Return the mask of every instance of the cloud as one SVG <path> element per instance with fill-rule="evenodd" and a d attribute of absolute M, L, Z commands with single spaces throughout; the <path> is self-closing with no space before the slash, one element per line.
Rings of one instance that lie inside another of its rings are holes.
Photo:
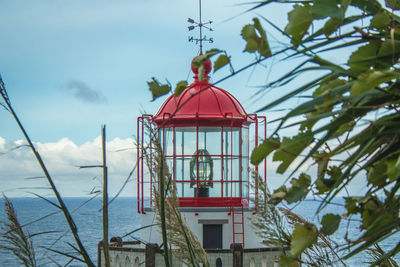
<path fill-rule="evenodd" d="M 74 96 L 78 99 L 79 99 L 85 102 L 96 103 L 107 103 L 107 99 L 106 98 L 101 91 L 90 88 L 87 84 L 81 81 L 77 80 L 73 80 L 68 82 L 66 88 L 74 92 Z"/>
<path fill-rule="evenodd" d="M 76 144 L 67 138 L 63 138 L 56 142 L 48 143 L 34 143 L 37 149 L 41 155 L 59 191 L 65 196 L 86 196 L 92 191 L 96 191 L 101 190 L 102 184 L 102 168 L 90 168 L 80 169 L 79 166 L 96 165 L 102 165 L 101 137 L 97 137 L 92 141 L 87 142 L 81 145 Z M 51 191 L 43 188 L 48 188 L 47 180 L 43 177 L 43 173 L 30 148 L 25 146 L 26 142 L 21 140 L 13 141 L 6 140 L 0 137 L 0 171 L 1 191 L 11 197 L 27 196 L 27 192 L 33 192 L 42 195 L 51 195 Z M 136 159 L 136 152 L 134 140 L 132 138 L 122 139 L 116 138 L 106 143 L 107 151 L 107 160 L 109 183 L 109 192 L 111 196 L 116 194 L 119 190 L 135 165 Z M 136 192 L 136 184 L 132 181 L 137 179 L 134 174 L 121 196 L 135 196 Z"/>

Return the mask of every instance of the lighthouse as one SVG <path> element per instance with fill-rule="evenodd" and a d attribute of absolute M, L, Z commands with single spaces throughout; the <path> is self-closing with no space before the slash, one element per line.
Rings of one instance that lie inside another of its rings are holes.
<path fill-rule="evenodd" d="M 267 165 L 265 160 L 257 166 L 250 166 L 250 153 L 257 146 L 259 141 L 266 138 L 266 117 L 255 114 L 248 114 L 240 103 L 232 94 L 210 82 L 212 62 L 208 59 L 201 62 L 200 68 L 191 63 L 194 81 L 178 95 L 172 93 L 161 106 L 156 114 L 147 114 L 137 117 L 137 157 L 136 178 L 137 212 L 141 220 L 140 237 L 129 241 L 119 238 L 111 238 L 109 248 L 111 266 L 165 266 L 163 255 L 165 247 L 159 223 L 156 204 L 160 202 L 156 197 L 163 182 L 160 178 L 163 172 L 154 171 L 154 162 L 161 159 L 163 168 L 167 169 L 168 183 L 173 185 L 177 208 L 186 226 L 194 235 L 207 254 L 209 264 L 216 267 L 227 266 L 239 267 L 243 266 L 256 267 L 278 266 L 278 260 L 281 253 L 279 249 L 265 246 L 250 221 L 257 211 L 252 199 L 257 199 L 257 183 L 251 187 L 251 175 L 253 171 L 266 182 Z M 202 42 L 212 42 L 213 40 L 202 35 L 202 28 L 211 29 L 201 21 L 201 0 L 200 5 L 200 23 L 188 18 L 189 30 L 200 28 L 200 36 L 195 40 L 192 36 L 189 40 L 200 44 L 200 56 L 202 56 Z M 105 259 L 101 241 L 98 248 L 98 266 L 104 266 Z M 172 266 L 187 266 L 185 262 L 173 255 Z"/>
<path fill-rule="evenodd" d="M 247 114 L 238 100 L 227 91 L 212 85 L 209 81 L 209 74 L 211 70 L 211 61 L 207 59 L 204 63 L 204 77 L 199 77 L 198 69 L 192 66 L 192 70 L 194 74 L 194 82 L 183 91 L 179 96 L 171 95 L 160 108 L 156 115 L 144 115 L 138 118 L 138 141 L 139 147 L 148 147 L 144 125 L 146 121 L 153 125 L 158 136 L 168 169 L 176 186 L 176 192 L 179 202 L 179 207 L 189 227 L 199 239 L 205 249 L 229 249 L 231 244 L 241 244 L 243 248 L 253 248 L 260 247 L 260 241 L 251 228 L 249 220 L 254 210 L 249 206 L 250 200 L 250 177 L 249 154 L 251 150 L 250 143 L 250 132 L 255 146 L 261 132 L 265 133 L 265 117 L 254 114 Z M 154 224 L 153 195 L 154 179 L 146 174 L 145 160 L 138 149 L 139 162 L 137 171 L 138 211 L 141 215 L 142 226 Z M 161 236 L 152 229 L 147 229 L 142 232 L 142 238 L 152 243 L 161 243 Z"/>
<path fill-rule="evenodd" d="M 250 153 L 266 135 L 266 117 L 247 113 L 237 99 L 227 91 L 213 85 L 209 80 L 211 69 L 211 60 L 203 62 L 204 71 L 201 78 L 197 67 L 191 66 L 195 80 L 178 96 L 172 94 L 161 106 L 155 115 L 148 114 L 137 117 L 137 211 L 141 222 L 140 239 L 129 241 L 113 238 L 110 243 L 110 258 L 113 266 L 164 266 L 162 236 L 156 217 L 154 190 L 159 190 L 159 178 L 150 171 L 145 161 L 157 160 L 152 155 L 155 144 L 148 132 L 150 129 L 157 138 L 168 169 L 170 179 L 174 182 L 176 196 L 178 200 L 178 208 L 186 224 L 200 242 L 207 254 L 210 266 L 277 266 L 277 260 L 281 252 L 276 248 L 266 247 L 252 225 L 251 219 L 257 211 L 251 201 L 257 193 L 257 187 L 250 187 L 250 178 L 252 170 L 256 172 L 266 181 L 266 162 L 262 162 L 259 166 L 250 166 Z M 99 266 L 104 266 L 104 255 L 100 241 L 99 246 Z M 173 266 L 187 266 L 182 262 L 173 256 Z M 146 148 L 150 154 L 144 155 Z"/>
<path fill-rule="evenodd" d="M 161 106 L 155 115 L 141 115 L 137 121 L 137 137 L 138 147 L 147 148 L 154 146 L 145 126 L 150 125 L 158 139 L 170 176 L 174 183 L 180 211 L 188 227 L 196 236 L 207 253 L 212 266 L 271 266 L 279 251 L 264 247 L 251 223 L 251 218 L 256 211 L 254 205 L 250 204 L 257 188 L 251 188 L 250 183 L 251 169 L 259 173 L 266 181 L 266 162 L 261 163 L 261 167 L 249 165 L 249 156 L 251 151 L 266 134 L 266 117 L 255 114 L 248 114 L 237 99 L 227 91 L 215 86 L 208 81 L 211 70 L 211 61 L 207 59 L 204 63 L 204 74 L 201 78 L 197 67 L 191 66 L 195 80 L 179 96 L 171 95 Z M 159 248 L 163 242 L 159 226 L 154 225 L 156 221 L 154 190 L 160 187 L 157 178 L 152 176 L 146 166 L 143 149 L 137 152 L 138 163 L 137 174 L 137 210 L 141 219 L 141 239 L 150 244 L 156 244 Z M 239 253 L 242 265 L 233 265 L 235 251 Z M 251 261 L 256 265 L 249 265 Z"/>

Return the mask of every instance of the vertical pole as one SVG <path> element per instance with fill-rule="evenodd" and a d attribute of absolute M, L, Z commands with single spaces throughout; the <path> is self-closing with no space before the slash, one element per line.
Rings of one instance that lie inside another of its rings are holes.
<path fill-rule="evenodd" d="M 158 245 L 156 244 L 151 243 L 147 243 L 146 245 L 145 252 L 145 267 L 155 267 L 156 261 L 156 255 L 158 247 Z"/>
<path fill-rule="evenodd" d="M 141 136 L 141 147 L 142 145 L 141 154 L 141 191 L 142 195 L 141 202 L 141 213 L 144 214 L 145 214 L 144 209 L 144 170 L 143 172 L 144 164 L 143 160 L 144 158 L 144 121 L 145 117 L 143 115 L 142 119 L 141 130 L 142 135 Z"/>
<path fill-rule="evenodd" d="M 258 165 L 255 166 L 256 177 L 257 177 L 255 181 L 255 208 L 257 211 L 258 201 L 258 187 L 259 189 L 258 182 Z M 255 133 L 255 147 L 259 146 L 258 145 L 258 123 L 259 123 L 257 115 L 256 116 Z"/>
<path fill-rule="evenodd" d="M 158 176 L 159 184 L 160 204 L 160 214 L 161 226 L 162 238 L 164 246 L 164 259 L 165 265 L 166 267 L 170 267 L 171 266 L 169 250 L 168 245 L 166 225 L 165 204 L 165 192 L 166 194 L 165 181 L 166 177 L 164 175 L 164 168 L 167 168 L 167 166 L 164 166 L 165 160 L 164 161 L 165 141 L 165 128 L 161 128 L 163 129 L 163 138 L 161 148 L 161 157 L 159 165 Z"/>
<path fill-rule="evenodd" d="M 232 254 L 233 259 L 233 263 L 232 266 L 235 267 L 243 267 L 243 249 L 242 244 L 236 243 L 232 243 L 230 247 Z"/>
<path fill-rule="evenodd" d="M 196 131 L 196 199 L 200 198 L 199 197 L 199 155 L 198 151 L 199 147 L 198 145 L 199 139 L 199 129 L 198 120 L 197 118 Z M 198 115 L 196 112 L 196 116 L 198 119 Z"/>
<path fill-rule="evenodd" d="M 228 143 L 229 145 L 228 132 L 228 126 L 225 133 L 225 150 L 226 154 L 224 155 L 225 157 L 225 163 L 224 168 L 226 181 L 225 188 L 226 194 L 228 198 L 229 195 L 229 186 L 228 169 L 228 163 L 229 157 L 228 159 L 229 152 Z"/>
<path fill-rule="evenodd" d="M 242 125 L 239 129 L 239 182 L 239 195 L 242 200 L 243 195 L 243 191 L 242 193 L 243 187 L 243 178 L 242 173 L 243 175 L 242 158 L 242 133 Z"/>
<path fill-rule="evenodd" d="M 110 261 L 108 243 L 108 178 L 107 174 L 106 157 L 106 127 L 104 124 L 102 127 L 102 143 L 103 165 L 103 217 L 103 243 L 105 259 L 105 265 L 106 267 L 110 267 Z"/>
<path fill-rule="evenodd" d="M 267 168 L 267 161 L 265 157 L 264 162 L 264 184 L 266 185 Z M 264 118 L 264 141 L 267 137 L 267 124 L 265 115 L 263 118 Z"/>
<path fill-rule="evenodd" d="M 140 121 L 141 117 L 138 117 L 137 120 L 137 208 L 139 215 L 140 213 L 140 171 L 141 163 L 140 165 L 141 160 L 140 155 L 140 138 L 139 133 Z"/>
<path fill-rule="evenodd" d="M 184 186 L 185 186 L 185 182 L 182 181 L 185 180 L 186 180 L 184 174 L 185 163 L 185 159 L 184 142 L 184 135 L 185 131 L 183 129 L 182 132 L 181 146 L 182 156 L 182 168 L 181 172 L 182 188 L 182 197 L 185 197 Z M 190 178 L 190 173 L 189 176 Z"/>
<path fill-rule="evenodd" d="M 230 167 L 231 181 L 231 204 L 232 206 L 233 191 L 234 187 L 233 186 L 233 121 L 231 116 L 231 134 L 230 139 L 231 153 L 230 157 L 231 157 L 230 161 L 231 161 Z"/>
<path fill-rule="evenodd" d="M 172 170 L 173 180 L 176 184 L 176 134 L 175 127 L 173 127 L 173 154 L 172 152 L 173 158 L 173 163 Z"/>
<path fill-rule="evenodd" d="M 202 19 L 201 8 L 201 0 L 199 0 L 199 22 L 200 36 L 199 40 L 200 44 L 200 54 L 202 54 L 202 22 L 201 17 Z"/>
<path fill-rule="evenodd" d="M 152 126 L 150 122 L 150 119 L 148 119 L 149 121 L 149 126 L 150 136 L 149 140 L 150 144 L 150 166 L 153 166 L 153 152 L 152 145 L 153 135 L 153 129 L 151 128 Z M 149 170 L 150 174 L 150 207 L 154 206 L 153 205 L 153 170 Z"/>
<path fill-rule="evenodd" d="M 224 192 L 223 188 L 224 184 L 224 166 L 224 149 L 223 145 L 224 141 L 223 134 L 223 127 L 221 127 L 221 197 L 224 197 Z"/>

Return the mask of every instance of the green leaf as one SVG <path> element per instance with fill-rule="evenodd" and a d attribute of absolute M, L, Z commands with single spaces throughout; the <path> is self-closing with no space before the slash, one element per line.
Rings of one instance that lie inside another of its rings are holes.
<path fill-rule="evenodd" d="M 297 46 L 301 41 L 303 37 L 307 32 L 309 27 L 311 24 L 313 19 L 311 10 L 311 6 L 307 4 L 301 5 L 295 4 L 293 10 L 289 12 L 288 17 L 289 22 L 284 31 L 284 32 L 292 37 L 291 41 L 293 45 Z"/>
<path fill-rule="evenodd" d="M 363 229 L 367 229 L 373 222 L 381 216 L 383 211 L 382 202 L 375 198 L 370 197 L 366 202 L 362 204 L 362 227 Z"/>
<path fill-rule="evenodd" d="M 284 185 L 279 188 L 273 191 L 275 192 L 271 195 L 270 203 L 274 205 L 276 205 L 280 203 L 285 197 L 287 193 L 287 189 Z"/>
<path fill-rule="evenodd" d="M 375 64 L 377 55 L 381 45 L 381 41 L 370 41 L 369 43 L 363 46 L 362 46 L 356 51 L 352 54 L 348 61 L 348 65 L 351 67 L 351 71 L 355 73 L 356 74 L 358 74 L 369 69 Z"/>
<path fill-rule="evenodd" d="M 253 18 L 254 25 L 260 37 L 258 40 L 258 50 L 261 55 L 265 57 L 267 57 L 271 56 L 271 53 L 266 33 L 258 19 L 259 18 Z"/>
<path fill-rule="evenodd" d="M 325 24 L 323 28 L 323 33 L 324 33 L 326 37 L 328 37 L 333 33 L 341 26 L 341 22 L 335 19 L 330 18 Z"/>
<path fill-rule="evenodd" d="M 333 185 L 335 183 L 332 183 L 330 179 L 320 178 L 315 183 L 317 189 L 319 194 L 325 194 L 323 193 L 328 192 Z"/>
<path fill-rule="evenodd" d="M 330 191 L 337 186 L 336 183 L 338 179 L 342 176 L 342 173 L 340 168 L 336 166 L 330 166 L 326 173 L 329 175 L 329 179 L 326 179 L 322 177 L 319 177 L 315 183 L 316 186 L 319 193 L 320 194 Z"/>
<path fill-rule="evenodd" d="M 308 133 L 302 133 L 292 138 L 284 138 L 280 147 L 274 154 L 273 161 L 283 161 L 278 168 L 277 172 L 282 174 L 286 171 L 289 166 L 297 157 L 313 140 L 313 136 Z"/>
<path fill-rule="evenodd" d="M 385 3 L 387 7 L 392 9 L 395 10 L 400 10 L 400 0 L 385 0 Z"/>
<path fill-rule="evenodd" d="M 373 71 L 375 72 L 371 72 L 365 73 L 359 76 L 357 81 L 354 84 L 351 89 L 351 96 L 356 96 L 361 94 L 373 88 L 377 87 L 382 83 L 391 81 L 393 79 L 397 79 L 399 76 L 399 74 L 395 72 L 389 71 Z"/>
<path fill-rule="evenodd" d="M 271 55 L 271 53 L 266 34 L 265 30 L 262 27 L 258 19 L 259 18 L 253 18 L 253 24 L 251 24 L 245 25 L 242 29 L 241 34 L 243 38 L 247 41 L 246 46 L 244 50 L 245 51 L 252 53 L 258 51 L 262 56 L 267 57 Z"/>
<path fill-rule="evenodd" d="M 326 235 L 330 235 L 334 233 L 338 228 L 340 224 L 341 217 L 339 215 L 333 214 L 327 214 L 323 216 L 321 223 L 322 225 L 321 232 Z"/>
<path fill-rule="evenodd" d="M 332 89 L 339 87 L 345 84 L 346 84 L 347 81 L 340 79 L 332 79 L 334 80 L 327 81 L 323 83 L 314 91 L 313 95 L 314 99 L 316 96 L 328 96 L 328 98 L 330 94 Z"/>
<path fill-rule="evenodd" d="M 222 67 L 229 63 L 230 60 L 229 57 L 223 54 L 221 55 L 220 55 L 214 63 L 214 72 L 215 72 Z"/>
<path fill-rule="evenodd" d="M 204 55 L 199 55 L 193 58 L 192 63 L 194 67 L 199 68 L 202 66 L 205 61 L 209 59 L 206 54 L 202 54 Z"/>
<path fill-rule="evenodd" d="M 338 4 L 336 0 L 314 0 L 314 5 L 313 5 L 311 10 L 312 12 L 313 18 L 318 19 L 329 17 L 330 17 L 337 20 L 343 20 L 344 18 L 344 13 L 345 9 L 338 6 Z"/>
<path fill-rule="evenodd" d="M 316 227 L 312 224 L 306 223 L 308 224 L 296 224 L 295 228 L 293 232 L 292 237 L 290 248 L 290 252 L 292 256 L 297 257 L 306 249 L 316 242 L 318 236 Z"/>
<path fill-rule="evenodd" d="M 359 201 L 362 199 L 359 197 L 349 197 L 345 198 L 345 207 L 347 211 L 347 215 L 355 214 L 361 211 L 361 207 L 360 209 Z"/>
<path fill-rule="evenodd" d="M 270 153 L 278 148 L 279 148 L 280 144 L 279 138 L 277 138 L 271 137 L 264 140 L 264 142 L 257 147 L 252 151 L 251 158 L 250 160 L 251 164 L 256 165 L 260 164 Z"/>
<path fill-rule="evenodd" d="M 217 54 L 222 52 L 221 50 L 214 48 L 215 49 L 211 49 L 205 52 L 205 54 L 203 54 L 199 55 L 194 58 L 193 57 L 192 63 L 194 67 L 200 68 L 203 64 L 203 63 L 209 59 L 213 56 Z"/>
<path fill-rule="evenodd" d="M 242 37 L 246 40 L 250 39 L 254 39 L 258 38 L 256 31 L 255 33 L 255 28 L 253 24 L 248 24 L 243 27 L 241 33 Z"/>
<path fill-rule="evenodd" d="M 149 90 L 151 91 L 152 95 L 152 101 L 153 101 L 159 97 L 168 93 L 169 91 L 170 93 L 171 87 L 167 84 L 161 84 L 153 77 L 152 76 L 152 81 L 148 82 Z"/>
<path fill-rule="evenodd" d="M 253 39 L 249 39 L 247 42 L 246 46 L 244 50 L 245 51 L 250 52 L 254 52 L 258 50 L 258 45 L 257 41 Z"/>
<path fill-rule="evenodd" d="M 386 176 L 387 167 L 386 163 L 382 161 L 379 162 L 374 166 L 368 169 L 367 177 L 369 184 L 371 184 L 377 186 L 383 186 L 386 182 L 387 174 Z"/>
<path fill-rule="evenodd" d="M 387 163 L 387 175 L 390 181 L 394 181 L 400 177 L 400 156 L 398 156 L 396 160 L 396 158 L 390 159 L 392 160 L 387 160 L 386 165 Z"/>
<path fill-rule="evenodd" d="M 352 6 L 355 6 L 368 13 L 373 15 L 380 12 L 382 9 L 382 7 L 378 1 L 374 0 L 352 0 L 351 3 Z"/>
<path fill-rule="evenodd" d="M 287 193 L 284 198 L 288 203 L 292 203 L 304 199 L 307 195 L 309 191 L 308 187 L 311 185 L 311 178 L 308 174 L 302 173 L 299 177 L 299 179 L 293 178 L 291 181 L 292 186 L 287 192 Z"/>
<path fill-rule="evenodd" d="M 295 258 L 293 258 L 282 253 L 280 256 L 279 261 L 279 266 L 288 267 L 298 267 L 299 265 Z"/>
<path fill-rule="evenodd" d="M 181 81 L 179 82 L 178 82 L 175 88 L 174 92 L 174 96 L 177 97 L 186 89 L 188 84 L 187 81 Z"/>
<path fill-rule="evenodd" d="M 205 54 L 205 55 L 208 59 L 217 54 L 221 53 L 222 51 L 220 49 L 214 48 L 213 49 L 207 50 Z"/>
<path fill-rule="evenodd" d="M 377 58 L 376 66 L 383 69 L 389 68 L 399 59 L 400 55 L 400 41 L 396 40 L 386 39 L 382 44 L 377 55 L 376 60 Z"/>
<path fill-rule="evenodd" d="M 390 26 L 390 15 L 386 12 L 380 12 L 373 16 L 369 27 L 372 28 L 379 29 Z"/>

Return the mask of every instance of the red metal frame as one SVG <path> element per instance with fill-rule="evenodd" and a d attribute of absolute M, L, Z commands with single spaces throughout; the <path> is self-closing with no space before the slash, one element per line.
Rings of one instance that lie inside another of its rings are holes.
<path fill-rule="evenodd" d="M 196 155 L 188 154 L 176 155 L 176 129 L 169 124 L 168 127 L 158 127 L 153 123 L 153 117 L 150 115 L 143 115 L 137 119 L 137 141 L 138 147 L 137 156 L 138 160 L 137 169 L 137 191 L 138 201 L 137 205 L 138 213 L 145 214 L 144 208 L 153 206 L 153 196 L 152 189 L 155 183 L 159 185 L 158 181 L 155 181 L 151 171 L 149 177 L 145 177 L 144 155 L 143 148 L 148 144 L 152 148 L 151 138 L 145 134 L 144 124 L 146 119 L 152 125 L 162 131 L 162 145 L 163 151 L 166 151 L 166 147 L 172 144 L 167 144 L 165 130 L 170 129 L 173 135 L 172 139 L 173 141 L 172 155 L 168 154 L 164 156 L 167 158 L 172 158 L 172 168 L 171 173 L 176 184 L 196 182 L 197 194 L 193 197 L 179 197 L 179 202 L 181 207 L 231 207 L 248 206 L 250 193 L 249 184 L 250 177 L 243 178 L 243 163 L 245 160 L 249 161 L 249 157 L 251 142 L 248 142 L 247 155 L 243 155 L 242 141 L 243 137 L 243 127 L 235 127 L 235 122 L 227 113 L 225 123 L 218 124 L 221 129 L 221 154 L 213 154 L 208 157 L 218 158 L 221 162 L 220 178 L 213 179 L 211 183 L 221 185 L 221 189 L 220 196 L 202 197 L 198 197 L 199 181 L 184 177 L 183 180 L 177 180 L 176 160 L 196 156 L 198 162 L 199 140 L 199 127 L 205 127 L 216 126 L 215 122 L 209 122 L 205 123 L 199 120 L 186 125 L 192 127 L 196 127 Z M 258 145 L 258 140 L 260 131 L 259 125 L 264 124 L 263 130 L 264 134 L 262 137 L 266 139 L 266 117 L 250 113 L 244 121 L 250 122 L 255 125 L 254 141 L 254 145 Z M 230 128 L 230 150 L 224 152 L 224 149 L 226 128 Z M 234 177 L 233 163 L 236 158 L 239 162 L 239 177 Z M 230 180 L 225 180 L 229 177 L 224 177 L 226 165 L 225 160 L 230 160 Z M 230 182 L 230 194 L 225 195 L 224 185 Z M 233 150 L 234 142 L 239 142 L 238 147 L 239 151 L 235 154 Z M 266 161 L 264 161 L 263 179 L 266 183 Z M 234 140 L 234 132 L 239 128 L 239 140 Z M 243 188 L 245 182 L 248 188 L 246 195 L 243 195 Z M 233 188 L 239 183 L 239 191 L 233 194 Z M 150 185 L 149 192 L 145 193 L 145 183 Z M 250 127 L 249 129 L 248 137 L 250 140 Z M 178 124 L 181 128 L 184 124 Z M 182 161 L 182 169 L 185 165 Z M 255 170 L 259 171 L 257 165 Z M 150 153 L 150 160 L 153 160 Z M 247 127 L 247 123 L 242 125 Z M 146 200 L 147 196 L 150 199 Z"/>

